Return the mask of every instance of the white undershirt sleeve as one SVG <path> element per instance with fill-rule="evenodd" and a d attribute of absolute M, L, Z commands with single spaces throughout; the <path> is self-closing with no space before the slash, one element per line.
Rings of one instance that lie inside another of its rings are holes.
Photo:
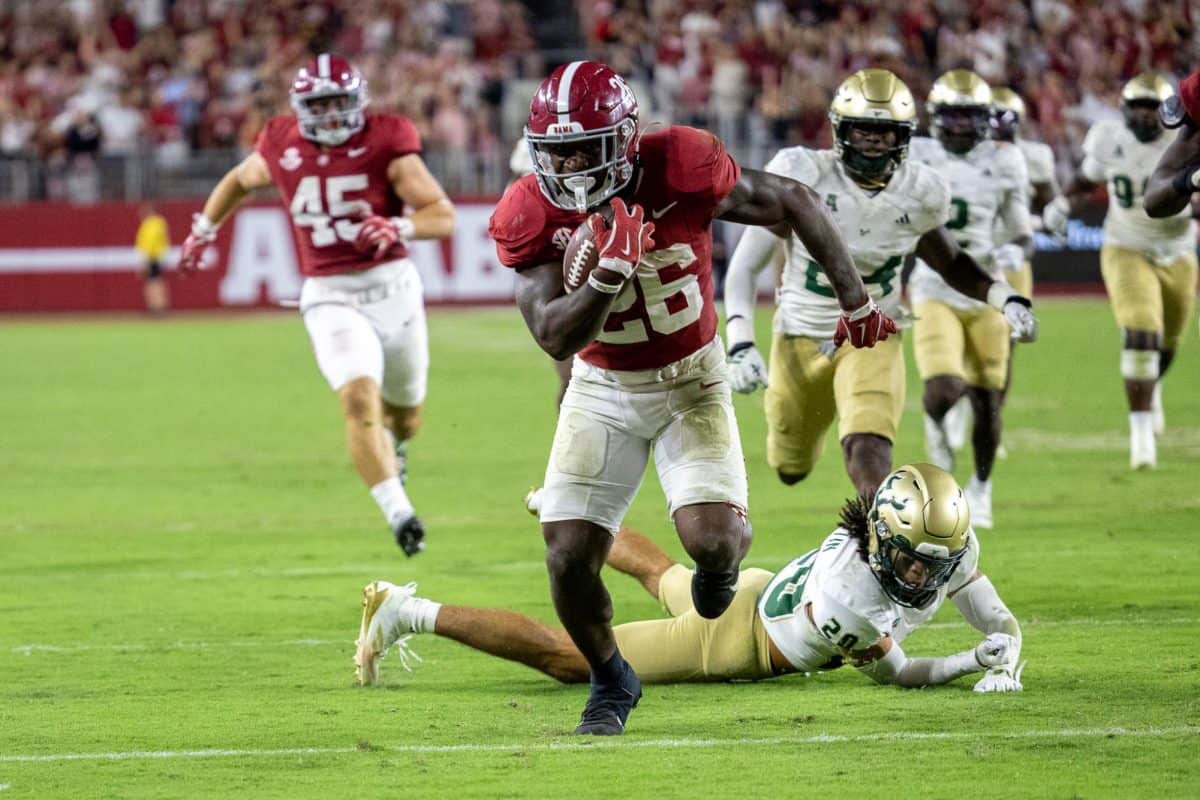
<path fill-rule="evenodd" d="M 973 649 L 945 657 L 921 658 L 908 658 L 898 643 L 893 641 L 890 649 L 883 657 L 858 668 L 863 673 L 878 683 L 895 685 L 907 688 L 915 688 L 946 683 L 967 674 L 984 671 L 984 667 L 977 660 Z"/>
<path fill-rule="evenodd" d="M 966 620 L 974 627 L 986 635 L 993 633 L 1004 633 L 1014 637 L 1018 644 L 1018 651 L 1013 657 L 1014 664 L 1019 658 L 1019 648 L 1022 638 L 1020 625 L 998 594 L 987 575 L 981 575 L 954 594 L 952 599 Z"/>
<path fill-rule="evenodd" d="M 759 274 L 777 259 L 782 257 L 783 241 L 765 228 L 751 226 L 746 229 L 739 241 L 730 260 L 724 286 L 725 303 L 727 322 L 726 331 L 727 347 L 741 342 L 754 342 L 753 323 L 757 281 Z"/>

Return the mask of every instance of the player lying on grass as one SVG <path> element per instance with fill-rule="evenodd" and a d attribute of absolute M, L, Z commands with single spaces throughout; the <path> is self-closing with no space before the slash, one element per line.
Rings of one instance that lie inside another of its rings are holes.
<path fill-rule="evenodd" d="M 614 627 L 620 649 L 645 683 L 665 683 L 764 679 L 788 673 L 830 670 L 848 662 L 877 682 L 913 687 L 941 684 L 971 673 L 985 672 L 974 688 L 980 692 L 1020 691 L 1021 628 L 979 566 L 979 547 L 962 490 L 950 474 L 928 463 L 902 466 L 886 477 L 872 501 L 849 500 L 841 511 L 841 523 L 819 546 L 774 573 L 752 567 L 741 572 L 734 602 L 720 618 L 704 619 L 692 607 L 689 568 L 674 562 L 656 544 L 641 534 L 624 528 L 616 537 L 606 563 L 637 580 L 661 602 L 671 617 L 631 622 Z M 377 580 L 366 586 L 355 664 L 360 684 L 378 684 L 381 658 L 396 644 L 407 668 L 409 633 L 433 633 L 505 659 L 524 663 L 566 684 L 588 681 L 589 666 L 565 631 L 512 611 L 445 605 L 415 596 L 416 584 L 400 586 Z M 967 621 L 986 636 L 975 648 L 944 657 L 909 657 L 900 645 L 911 632 L 932 618 L 948 595 Z"/>

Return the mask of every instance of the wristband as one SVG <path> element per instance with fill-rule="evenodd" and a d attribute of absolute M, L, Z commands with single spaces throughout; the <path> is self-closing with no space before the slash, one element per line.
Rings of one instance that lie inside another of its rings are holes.
<path fill-rule="evenodd" d="M 875 305 L 873 301 L 869 299 L 866 303 L 857 309 L 851 310 L 842 309 L 842 314 L 848 321 L 857 321 L 868 317 L 875 309 Z"/>
<path fill-rule="evenodd" d="M 415 225 L 411 217 L 394 217 L 390 218 L 390 222 L 395 226 L 398 232 L 399 239 L 406 242 L 412 239 L 415 234 Z"/>
<path fill-rule="evenodd" d="M 731 357 L 740 352 L 754 347 L 755 345 L 753 341 L 743 341 L 733 344 L 728 351 L 728 356 Z"/>
<path fill-rule="evenodd" d="M 1179 173 L 1175 177 L 1172 181 L 1172 187 L 1177 195 L 1186 197 L 1197 191 L 1197 186 L 1196 181 L 1200 174 L 1200 168 L 1193 167 Z"/>
<path fill-rule="evenodd" d="M 219 225 L 211 221 L 207 216 L 202 213 L 193 214 L 193 220 L 191 232 L 200 238 L 204 239 L 209 238 L 215 235 L 218 229 Z"/>
<path fill-rule="evenodd" d="M 620 292 L 623 287 L 623 284 L 608 284 L 598 279 L 594 271 L 588 275 L 587 284 L 597 291 L 606 294 L 614 295 Z"/>
<path fill-rule="evenodd" d="M 1007 282 L 997 280 L 993 282 L 987 291 L 986 300 L 987 304 L 997 310 L 1002 312 L 1006 303 L 1011 299 L 1021 297 Z"/>

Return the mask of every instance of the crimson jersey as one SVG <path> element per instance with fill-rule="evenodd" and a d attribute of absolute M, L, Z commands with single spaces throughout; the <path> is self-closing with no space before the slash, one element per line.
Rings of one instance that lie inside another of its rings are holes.
<path fill-rule="evenodd" d="M 255 148 L 264 158 L 283 201 L 289 209 L 300 256 L 301 273 L 309 277 L 365 270 L 383 261 L 405 258 L 408 249 L 400 241 L 378 259 L 353 247 L 363 212 L 389 217 L 401 215 L 404 203 L 395 195 L 387 176 L 388 166 L 397 157 L 422 151 L 419 136 L 411 122 L 403 116 L 367 113 L 365 127 L 340 146 L 325 148 L 301 136 L 294 115 L 272 117 L 256 139 Z"/>
<path fill-rule="evenodd" d="M 613 302 L 600 335 L 579 354 L 585 360 L 604 369 L 639 370 L 660 368 L 691 354 L 716 337 L 717 318 L 713 300 L 711 252 L 712 246 L 711 223 L 717 207 L 737 183 L 741 170 L 715 135 L 685 126 L 674 126 L 642 136 L 638 150 L 638 168 L 632 193 L 622 193 L 623 199 L 644 209 L 646 221 L 655 223 L 653 250 L 643 255 L 635 276 Z M 559 263 L 571 234 L 587 215 L 557 208 L 545 198 L 533 174 L 516 181 L 504 195 L 491 218 L 488 231 L 496 243 L 500 262 L 518 271 L 552 262 Z"/>

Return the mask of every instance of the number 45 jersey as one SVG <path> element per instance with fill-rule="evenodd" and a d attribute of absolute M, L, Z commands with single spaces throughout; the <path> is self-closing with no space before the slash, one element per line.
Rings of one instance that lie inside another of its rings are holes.
<path fill-rule="evenodd" d="M 898 317 L 903 258 L 914 250 L 921 235 L 946 223 L 949 214 L 950 193 L 945 181 L 925 166 L 905 161 L 895 171 L 885 189 L 873 193 L 861 188 L 847 175 L 840 159 L 833 151 L 793 147 L 780 150 L 764 169 L 808 185 L 816 192 L 838 226 L 871 298 L 892 318 Z M 784 334 L 826 339 L 834 335 L 841 310 L 834 293 L 820 266 L 793 232 L 786 241 L 786 258 L 782 282 L 777 294 L 778 309 L 773 329 Z"/>
<path fill-rule="evenodd" d="M 652 250 L 643 255 L 634 276 L 615 299 L 598 338 L 579 353 L 581 359 L 603 369 L 632 371 L 662 368 L 699 350 L 716 338 L 717 319 L 713 301 L 711 224 L 720 203 L 732 190 L 740 175 L 740 168 L 713 134 L 684 126 L 673 126 L 641 136 L 632 193 L 622 192 L 623 200 L 643 207 L 646 221 L 655 224 Z M 501 263 L 518 271 L 551 263 L 560 264 L 568 240 L 587 215 L 555 207 L 545 198 L 534 175 L 528 175 L 511 185 L 491 217 L 489 228 Z"/>
<path fill-rule="evenodd" d="M 324 147 L 301 136 L 294 115 L 270 118 L 255 143 L 255 149 L 264 158 L 285 206 L 289 209 L 303 276 L 325 276 L 365 270 L 384 262 L 405 258 L 408 249 L 399 241 L 379 259 L 359 252 L 353 245 L 362 219 L 365 215 L 398 216 L 403 212 L 403 201 L 393 192 L 387 173 L 393 159 L 422 151 L 419 136 L 411 122 L 403 116 L 367 113 L 365 127 L 340 146 Z"/>
<path fill-rule="evenodd" d="M 1141 252 L 1157 263 L 1166 264 L 1195 251 L 1196 230 L 1189 205 L 1173 216 L 1160 219 L 1148 217 L 1143 206 L 1143 197 L 1147 180 L 1162 154 L 1173 140 L 1171 135 L 1160 135 L 1156 140 L 1146 143 L 1139 141 L 1121 120 L 1103 120 L 1093 125 L 1083 143 L 1084 159 L 1080 169 L 1085 178 L 1095 183 L 1106 182 L 1109 198 L 1104 227 L 1104 243 Z"/>
<path fill-rule="evenodd" d="M 888 635 L 899 644 L 918 627 L 931 619 L 948 595 L 966 584 L 977 570 L 979 555 L 978 541 L 973 533 L 969 536 L 966 553 L 948 582 L 938 590 L 936 598 L 924 609 L 909 608 L 896 603 L 885 593 L 867 563 L 863 545 L 840 526 L 826 538 L 820 547 L 794 560 L 777 572 L 759 596 L 758 614 L 770 639 L 796 669 L 808 672 L 840 666 L 840 659 L 855 650 L 863 650 Z"/>

